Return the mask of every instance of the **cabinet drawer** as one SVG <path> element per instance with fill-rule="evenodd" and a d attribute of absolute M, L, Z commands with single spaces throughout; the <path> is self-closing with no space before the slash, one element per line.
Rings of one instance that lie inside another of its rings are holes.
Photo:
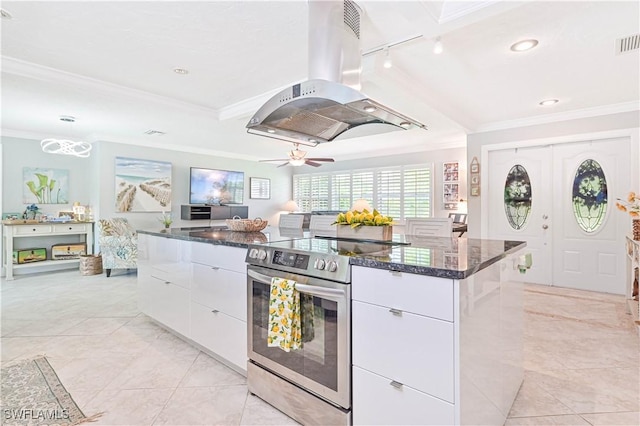
<path fill-rule="evenodd" d="M 454 405 L 438 399 L 405 385 L 398 388 L 391 385 L 391 380 L 354 366 L 353 371 L 353 425 L 453 425 L 455 421 L 455 414 Z"/>
<path fill-rule="evenodd" d="M 190 337 L 190 305 L 189 290 L 170 283 L 169 284 L 155 278 L 151 278 L 152 293 L 151 298 L 151 310 L 153 318 L 186 337 Z"/>
<path fill-rule="evenodd" d="M 84 223 L 80 223 L 78 224 L 59 224 L 53 225 L 53 232 L 56 233 L 78 233 L 78 232 L 82 233 L 87 232 L 89 224 Z"/>
<path fill-rule="evenodd" d="M 384 270 L 360 267 L 352 267 L 352 299 L 357 300 L 441 319 L 453 322 L 453 280 L 413 274 L 393 272 Z"/>
<path fill-rule="evenodd" d="M 247 318 L 247 290 L 246 275 L 236 272 L 197 263 L 192 263 L 192 277 L 191 294 L 192 300 L 209 307 L 246 322 Z"/>
<path fill-rule="evenodd" d="M 185 263 L 172 262 L 170 263 L 166 263 L 154 264 L 150 269 L 151 276 L 159 280 L 177 285 L 178 286 L 188 289 L 190 288 L 191 264 Z"/>
<path fill-rule="evenodd" d="M 191 261 L 198 263 L 221 268 L 242 273 L 246 273 L 246 264 L 245 262 L 246 252 L 245 248 L 230 247 L 226 246 L 202 243 L 192 243 Z"/>
<path fill-rule="evenodd" d="M 247 323 L 229 316 L 221 312 L 213 313 L 211 309 L 205 306 L 192 302 L 191 305 L 191 322 L 192 340 L 210 350 L 243 370 L 246 370 L 247 356 Z"/>
<path fill-rule="evenodd" d="M 52 225 L 27 225 L 25 226 L 16 226 L 14 229 L 14 235 L 18 236 L 19 235 L 24 235 L 47 234 L 52 232 Z"/>
<path fill-rule="evenodd" d="M 397 381 L 418 390 L 454 403 L 454 323 L 404 312 L 399 315 L 389 312 L 389 308 L 353 301 L 352 306 L 352 354 L 353 364 Z"/>

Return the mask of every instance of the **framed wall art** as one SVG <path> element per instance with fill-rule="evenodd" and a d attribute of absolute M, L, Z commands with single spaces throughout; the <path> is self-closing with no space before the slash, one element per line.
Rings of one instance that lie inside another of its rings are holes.
<path fill-rule="evenodd" d="M 119 157 L 115 157 L 115 200 L 117 212 L 163 212 L 171 209 L 171 178 L 172 166 L 170 162 L 156 161 Z"/>
<path fill-rule="evenodd" d="M 270 199 L 270 179 L 266 178 L 258 178 L 250 177 L 250 198 L 255 199 Z"/>
<path fill-rule="evenodd" d="M 23 204 L 69 204 L 69 171 L 65 169 L 52 169 L 23 167 Z"/>
<path fill-rule="evenodd" d="M 443 192 L 444 210 L 457 210 L 459 198 L 459 162 L 445 162 L 443 165 Z"/>
<path fill-rule="evenodd" d="M 474 157 L 469 165 L 470 181 L 470 196 L 480 196 L 480 166 L 476 156 Z"/>

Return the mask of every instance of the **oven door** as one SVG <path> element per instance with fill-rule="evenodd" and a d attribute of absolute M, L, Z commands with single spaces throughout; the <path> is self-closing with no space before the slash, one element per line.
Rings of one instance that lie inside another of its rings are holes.
<path fill-rule="evenodd" d="M 303 276 L 255 266 L 248 266 L 248 357 L 252 362 L 325 399 L 344 408 L 350 408 L 350 365 L 351 361 L 350 344 L 350 285 Z M 267 340 L 269 317 L 269 306 L 270 286 L 272 277 L 278 277 L 296 281 L 296 288 L 300 294 L 302 330 L 302 348 L 286 352 L 276 347 L 267 347 Z"/>

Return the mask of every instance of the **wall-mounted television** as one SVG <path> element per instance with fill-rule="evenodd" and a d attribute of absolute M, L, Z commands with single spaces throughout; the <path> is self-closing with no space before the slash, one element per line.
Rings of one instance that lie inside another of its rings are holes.
<path fill-rule="evenodd" d="M 244 172 L 191 167 L 190 170 L 190 204 L 224 205 L 229 204 L 242 204 L 244 191 Z"/>

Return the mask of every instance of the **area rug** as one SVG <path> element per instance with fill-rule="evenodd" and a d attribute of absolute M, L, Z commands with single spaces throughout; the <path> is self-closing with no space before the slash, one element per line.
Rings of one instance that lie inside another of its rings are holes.
<path fill-rule="evenodd" d="M 1 368 L 1 425 L 75 425 L 96 420 L 100 414 L 87 418 L 72 398 L 45 357 L 41 356 L 36 358 L 13 362 Z"/>

